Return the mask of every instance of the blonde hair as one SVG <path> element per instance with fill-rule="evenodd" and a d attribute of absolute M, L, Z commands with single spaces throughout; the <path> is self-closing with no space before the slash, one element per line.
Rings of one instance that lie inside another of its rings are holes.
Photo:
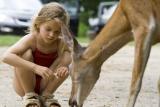
<path fill-rule="evenodd" d="M 63 24 L 67 26 L 69 25 L 69 21 L 70 19 L 68 14 L 62 5 L 56 2 L 50 2 L 52 3 L 45 4 L 34 19 L 30 28 L 29 27 L 29 32 L 31 33 L 40 31 L 39 30 L 39 26 L 43 23 L 51 20 L 58 19 L 62 22 L 63 22 Z"/>

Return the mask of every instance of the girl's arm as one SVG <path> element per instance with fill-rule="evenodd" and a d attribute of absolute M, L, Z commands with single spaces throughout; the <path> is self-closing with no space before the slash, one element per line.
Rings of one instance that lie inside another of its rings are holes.
<path fill-rule="evenodd" d="M 59 77 L 63 77 L 67 75 L 68 75 L 68 67 L 71 62 L 71 57 L 70 52 L 66 51 L 62 54 L 62 56 L 58 58 L 57 59 L 50 67 L 51 70 L 55 73 L 57 73 L 55 74 Z"/>
<path fill-rule="evenodd" d="M 60 58 L 59 56 L 50 67 L 50 69 L 54 71 L 56 69 L 59 67 L 63 66 L 68 67 L 71 62 L 71 57 L 70 52 L 66 51 L 65 51 Z"/>
<path fill-rule="evenodd" d="M 53 75 L 51 70 L 46 67 L 38 65 L 30 61 L 28 61 L 22 58 L 22 55 L 29 50 L 33 50 L 32 49 L 34 45 L 33 43 L 35 43 L 34 36 L 30 35 L 26 35 L 28 36 L 25 36 L 14 45 L 9 48 L 4 54 L 3 59 L 2 57 L 2 61 L 10 65 L 15 67 L 27 69 L 34 72 L 35 73 L 41 76 L 42 78 L 47 79 L 48 79 Z"/>
<path fill-rule="evenodd" d="M 21 67 L 27 69 L 33 70 L 33 69 L 35 65 L 35 64 L 29 61 L 25 60 L 21 57 L 27 50 L 31 49 L 31 43 L 33 43 L 33 39 L 31 38 L 34 38 L 30 36 L 32 35 L 27 35 L 23 37 L 19 40 L 19 41 L 8 49 L 4 54 L 2 58 L 2 61 L 12 66 L 17 67 Z"/>

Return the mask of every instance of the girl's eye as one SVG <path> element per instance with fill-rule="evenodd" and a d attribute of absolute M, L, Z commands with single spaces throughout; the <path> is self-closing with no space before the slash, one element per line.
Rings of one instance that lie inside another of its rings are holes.
<path fill-rule="evenodd" d="M 58 35 L 60 34 L 60 31 L 55 31 L 55 34 Z"/>
<path fill-rule="evenodd" d="M 51 31 L 53 29 L 47 28 L 46 31 Z"/>

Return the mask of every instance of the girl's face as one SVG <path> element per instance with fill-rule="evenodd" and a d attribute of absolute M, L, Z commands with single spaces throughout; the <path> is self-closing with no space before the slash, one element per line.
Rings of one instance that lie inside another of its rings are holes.
<path fill-rule="evenodd" d="M 59 21 L 55 20 L 50 20 L 52 21 L 48 21 L 46 22 L 41 24 L 39 28 L 39 34 L 41 38 L 42 36 L 42 40 L 43 39 L 45 43 L 52 43 L 58 39 L 61 34 L 61 25 Z"/>

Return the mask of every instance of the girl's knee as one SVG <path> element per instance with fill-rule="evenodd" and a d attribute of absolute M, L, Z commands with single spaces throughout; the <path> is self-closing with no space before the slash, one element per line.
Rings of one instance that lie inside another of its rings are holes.
<path fill-rule="evenodd" d="M 13 82 L 13 87 L 15 91 L 19 96 L 23 97 L 25 94 L 23 89 L 20 83 L 21 82 L 19 82 L 17 77 L 14 77 Z"/>

